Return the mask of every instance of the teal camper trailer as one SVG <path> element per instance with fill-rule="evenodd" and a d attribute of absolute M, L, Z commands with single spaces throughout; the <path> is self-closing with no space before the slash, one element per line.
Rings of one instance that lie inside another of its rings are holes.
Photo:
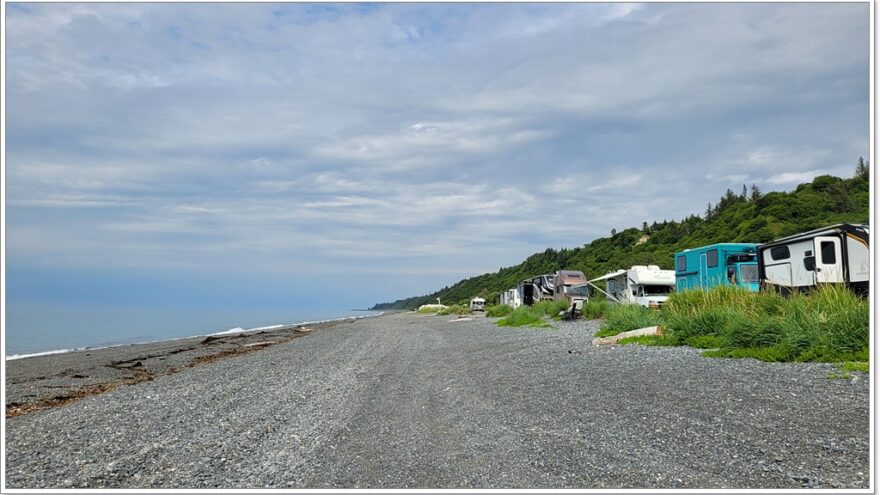
<path fill-rule="evenodd" d="M 757 244 L 749 243 L 721 243 L 685 250 L 675 254 L 676 291 L 696 288 L 707 289 L 720 285 L 733 285 L 741 287 L 756 293 L 760 289 L 757 261 Z"/>

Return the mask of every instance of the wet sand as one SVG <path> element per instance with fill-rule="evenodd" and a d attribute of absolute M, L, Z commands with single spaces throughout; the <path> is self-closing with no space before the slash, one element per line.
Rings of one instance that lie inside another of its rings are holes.
<path fill-rule="evenodd" d="M 6 361 L 6 417 L 12 417 L 40 410 L 63 406 L 84 397 L 105 393 L 118 387 L 137 384 L 206 363 L 250 353 L 336 326 L 352 324 L 355 318 L 311 324 L 298 324 L 263 330 L 211 336 L 203 336 L 181 339 L 76 351 L 67 353 L 37 356 Z"/>

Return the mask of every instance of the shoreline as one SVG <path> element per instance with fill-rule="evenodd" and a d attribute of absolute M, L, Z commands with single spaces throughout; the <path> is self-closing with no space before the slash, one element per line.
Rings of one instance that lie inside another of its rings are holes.
<path fill-rule="evenodd" d="M 339 318 L 321 321 L 268 326 L 251 329 L 233 329 L 212 334 L 140 343 L 48 353 L 27 357 L 6 360 L 6 418 L 64 406 L 79 399 L 105 393 L 120 387 L 133 385 L 220 360 L 248 354 L 322 330 L 388 315 L 394 312 L 382 312 L 382 314 Z"/>
<path fill-rule="evenodd" d="M 144 341 L 104 345 L 98 344 L 65 349 L 52 350 L 21 354 L 14 354 L 5 356 L 5 361 L 12 361 L 29 358 L 88 351 L 92 351 L 122 347 L 162 343 L 202 337 L 229 335 L 270 330 L 278 330 L 307 325 L 316 325 L 325 323 L 376 317 L 388 314 L 384 311 L 378 311 L 378 315 L 352 316 L 330 319 L 290 323 L 248 328 L 237 327 L 218 332 Z"/>

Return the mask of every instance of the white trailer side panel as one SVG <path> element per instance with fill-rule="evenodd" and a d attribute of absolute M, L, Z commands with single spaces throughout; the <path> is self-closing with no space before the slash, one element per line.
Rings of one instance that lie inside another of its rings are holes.
<path fill-rule="evenodd" d="M 870 272 L 870 252 L 868 247 L 860 240 L 847 235 L 846 239 L 848 255 L 848 266 L 850 282 L 863 282 L 869 280 Z"/>
<path fill-rule="evenodd" d="M 813 272 L 806 269 L 803 261 L 808 251 L 815 255 L 813 238 L 785 245 L 789 248 L 789 258 L 776 260 L 771 257 L 770 248 L 766 249 L 763 254 L 765 261 L 765 275 L 768 282 L 772 284 L 787 287 L 801 287 L 814 285 Z"/>

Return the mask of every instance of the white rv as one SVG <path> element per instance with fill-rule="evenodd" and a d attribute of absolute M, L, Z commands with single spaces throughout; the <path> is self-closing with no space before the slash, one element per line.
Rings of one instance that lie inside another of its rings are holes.
<path fill-rule="evenodd" d="M 758 247 L 759 278 L 764 286 L 785 293 L 795 290 L 804 290 L 823 283 L 844 284 L 850 287 L 859 294 L 867 295 L 869 288 L 870 264 L 869 235 L 869 226 L 862 224 L 839 224 L 782 238 Z"/>
<path fill-rule="evenodd" d="M 478 297 L 474 297 L 470 302 L 470 311 L 485 311 L 485 299 Z"/>
<path fill-rule="evenodd" d="M 622 269 L 588 281 L 595 289 L 605 294 L 609 301 L 620 303 L 638 304 L 650 308 L 657 308 L 667 300 L 669 294 L 674 290 L 676 283 L 674 270 L 661 270 L 657 265 L 636 265 L 627 270 Z M 603 290 L 593 283 L 605 280 L 607 289 Z"/>
<path fill-rule="evenodd" d="M 516 308 L 522 305 L 522 302 L 520 296 L 520 291 L 516 288 L 512 288 L 501 292 L 499 300 L 500 304 L 510 306 Z"/>

